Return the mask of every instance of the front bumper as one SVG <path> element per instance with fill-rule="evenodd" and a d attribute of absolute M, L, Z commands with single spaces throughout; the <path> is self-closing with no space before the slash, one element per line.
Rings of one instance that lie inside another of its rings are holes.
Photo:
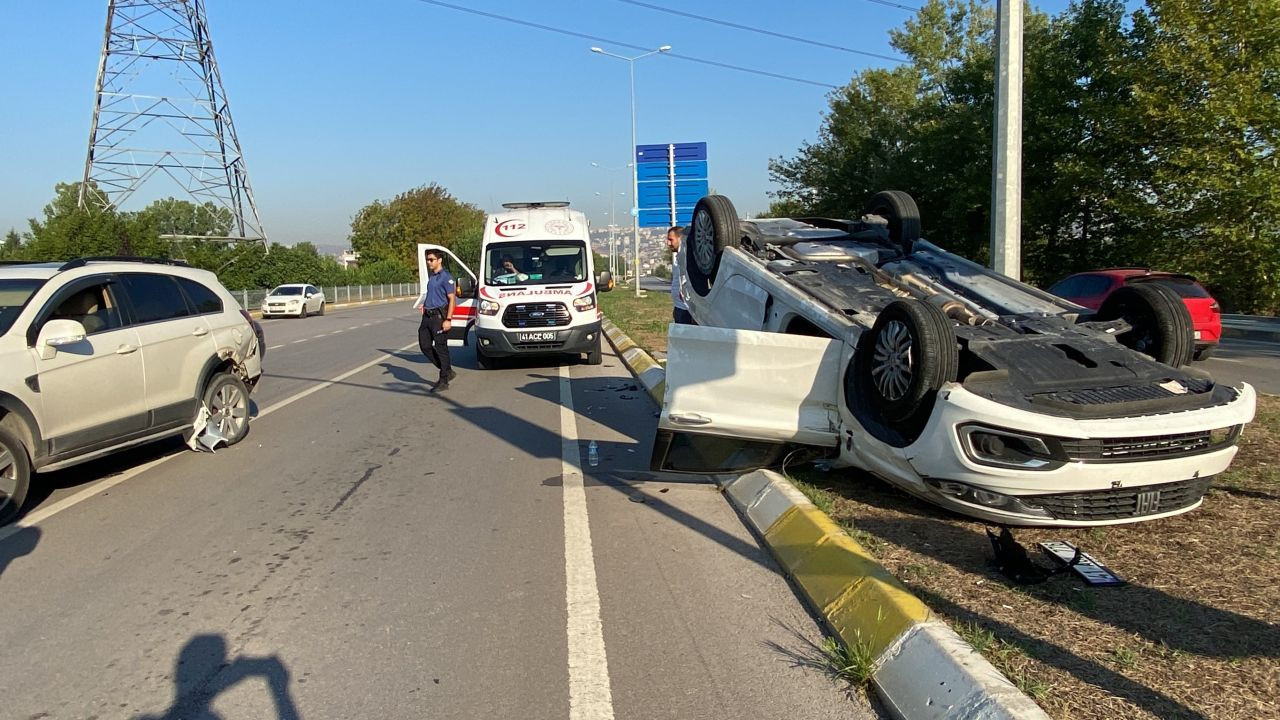
<path fill-rule="evenodd" d="M 493 357 L 505 357 L 523 355 L 588 353 L 596 349 L 600 344 L 601 322 L 593 322 L 585 325 L 548 329 L 543 332 L 554 331 L 556 336 L 554 340 L 522 341 L 520 335 L 523 331 L 501 329 L 483 328 L 477 325 L 475 329 L 477 345 L 487 355 Z"/>
<path fill-rule="evenodd" d="M 1086 440 L 1116 440 L 1137 448 L 1143 443 L 1159 448 L 1161 438 L 1238 426 L 1253 420 L 1257 397 L 1251 385 L 1242 384 L 1231 402 L 1203 409 L 1134 417 L 1078 420 L 1010 408 L 977 395 L 954 383 L 942 388 L 928 425 L 917 441 L 884 462 L 854 464 L 871 465 L 894 484 L 931 502 L 983 520 L 1009 525 L 1086 526 L 1124 523 L 1176 515 L 1198 507 L 1212 477 L 1227 469 L 1238 449 L 1235 443 L 1209 447 L 1201 451 L 1106 460 L 1077 458 L 1040 470 L 995 466 L 976 461 L 967 450 L 958 428 L 974 423 L 1033 436 Z"/>
<path fill-rule="evenodd" d="M 286 306 L 272 307 L 264 305 L 261 308 L 261 312 L 264 317 L 277 316 L 301 316 L 304 305 L 293 307 Z"/>

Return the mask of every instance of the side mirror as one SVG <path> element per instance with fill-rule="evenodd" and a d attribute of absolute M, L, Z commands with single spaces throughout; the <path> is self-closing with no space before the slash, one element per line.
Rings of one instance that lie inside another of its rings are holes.
<path fill-rule="evenodd" d="M 476 289 L 474 284 L 470 277 L 464 277 L 457 280 L 457 288 L 456 293 L 458 297 L 465 298 L 470 298 L 475 296 Z"/>
<path fill-rule="evenodd" d="M 36 345 L 40 358 L 46 360 L 52 359 L 56 356 L 58 347 L 72 345 L 85 340 L 87 332 L 83 324 L 77 321 L 68 319 L 54 319 L 45 323 L 38 334 Z"/>
<path fill-rule="evenodd" d="M 614 280 L 610 272 L 606 270 L 598 274 L 596 282 L 598 291 L 608 291 L 613 289 L 614 285 Z"/>

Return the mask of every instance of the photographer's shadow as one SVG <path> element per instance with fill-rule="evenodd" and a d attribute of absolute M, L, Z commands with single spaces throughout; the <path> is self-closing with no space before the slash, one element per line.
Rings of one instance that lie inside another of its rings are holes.
<path fill-rule="evenodd" d="M 258 678 L 265 680 L 272 695 L 277 720 L 301 720 L 289 691 L 289 673 L 277 656 L 258 657 L 240 656 L 233 660 L 228 658 L 226 642 L 222 636 L 205 634 L 194 637 L 184 646 L 178 657 L 175 669 L 175 698 L 169 709 L 162 715 L 140 715 L 134 720 L 222 720 L 210 707 L 214 698 L 243 680 Z"/>

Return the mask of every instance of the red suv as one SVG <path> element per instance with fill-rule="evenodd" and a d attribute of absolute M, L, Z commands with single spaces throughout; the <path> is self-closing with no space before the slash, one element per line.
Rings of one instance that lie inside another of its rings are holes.
<path fill-rule="evenodd" d="M 1157 282 L 1175 291 L 1183 300 L 1191 316 L 1195 342 L 1194 360 L 1208 359 L 1221 338 L 1221 324 L 1220 305 L 1196 279 L 1189 275 L 1158 271 L 1141 268 L 1113 268 L 1074 274 L 1063 279 L 1048 289 L 1050 293 L 1097 311 L 1112 292 L 1127 284 Z"/>

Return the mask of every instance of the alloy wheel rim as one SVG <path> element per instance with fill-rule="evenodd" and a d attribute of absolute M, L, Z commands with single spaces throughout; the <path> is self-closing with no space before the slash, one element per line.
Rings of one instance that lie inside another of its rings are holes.
<path fill-rule="evenodd" d="M 6 446 L 0 445 L 0 509 L 7 508 L 17 488 L 17 463 L 12 451 Z"/>
<path fill-rule="evenodd" d="M 872 378 L 880 395 L 889 401 L 897 401 L 905 397 L 911 386 L 914 374 L 912 352 L 913 345 L 910 331 L 902 321 L 894 320 L 886 324 L 876 338 L 873 355 Z"/>
<path fill-rule="evenodd" d="M 693 248 L 695 255 L 695 261 L 703 274 L 709 274 L 714 261 L 714 230 L 710 215 L 707 211 L 702 210 L 694 217 L 694 225 Z"/>
<path fill-rule="evenodd" d="M 229 439 L 239 436 L 247 422 L 248 412 L 246 396 L 234 384 L 225 384 L 218 389 L 214 397 L 210 412 L 212 420 L 221 434 Z"/>

